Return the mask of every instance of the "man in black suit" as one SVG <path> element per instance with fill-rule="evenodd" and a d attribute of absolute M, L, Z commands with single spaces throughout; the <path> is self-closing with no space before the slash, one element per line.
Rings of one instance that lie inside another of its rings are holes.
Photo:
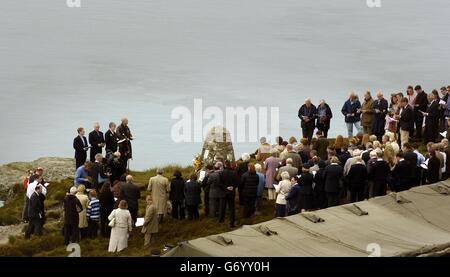
<path fill-rule="evenodd" d="M 409 142 L 409 136 L 414 130 L 414 112 L 412 108 L 408 103 L 408 99 L 406 97 L 402 98 L 401 103 L 402 111 L 398 119 L 399 121 L 400 130 L 400 134 L 401 148 L 403 148 L 405 144 Z"/>
<path fill-rule="evenodd" d="M 408 161 L 404 159 L 404 157 L 403 153 L 399 152 L 396 156 L 396 164 L 393 169 L 392 174 L 394 179 L 394 183 L 392 188 L 391 189 L 396 192 L 398 192 L 410 189 L 412 186 L 413 182 L 411 174 L 413 170 L 413 165 L 411 165 Z"/>
<path fill-rule="evenodd" d="M 87 150 L 89 149 L 88 142 L 85 136 L 85 132 L 84 128 L 79 127 L 77 131 L 78 132 L 78 136 L 74 139 L 73 144 L 73 148 L 75 149 L 76 169 L 81 166 L 86 162 L 87 156 Z"/>
<path fill-rule="evenodd" d="M 109 177 L 105 170 L 104 158 L 103 158 L 102 154 L 97 154 L 95 157 L 95 162 L 94 162 L 91 170 L 90 171 L 90 175 L 92 178 L 92 188 L 99 192 L 104 183 Z"/>
<path fill-rule="evenodd" d="M 109 129 L 105 134 L 106 154 L 111 153 L 113 153 L 117 151 L 117 143 L 118 139 L 116 133 L 116 125 L 114 122 L 110 122 L 109 125 Z"/>
<path fill-rule="evenodd" d="M 309 142 L 311 142 L 313 135 L 313 134 L 315 127 L 315 121 L 317 110 L 315 106 L 311 103 L 311 98 L 310 100 L 309 98 L 305 100 L 305 104 L 301 106 L 298 112 L 298 117 L 300 118 L 303 138 L 307 138 Z"/>
<path fill-rule="evenodd" d="M 430 103 L 427 108 L 426 112 L 422 112 L 423 116 L 426 116 L 425 123 L 424 142 L 425 144 L 429 142 L 436 142 L 436 138 L 438 137 L 439 119 L 439 102 L 436 98 L 436 96 L 434 93 L 430 93 L 428 96 Z"/>
<path fill-rule="evenodd" d="M 42 191 L 42 185 L 37 185 L 34 192 L 30 198 L 28 212 L 29 224 L 27 229 L 25 233 L 25 239 L 29 239 L 33 233 L 39 236 L 43 235 L 42 234 L 42 226 L 43 212 L 44 208 L 42 205 L 41 197 L 40 195 Z"/>
<path fill-rule="evenodd" d="M 420 139 L 422 136 L 423 114 L 423 112 L 426 112 L 428 103 L 427 96 L 427 95 L 422 89 L 420 85 L 417 85 L 414 89 L 416 93 L 415 101 L 414 102 L 414 110 L 416 133 L 416 138 Z"/>
<path fill-rule="evenodd" d="M 89 144 L 91 145 L 90 154 L 90 161 L 94 163 L 96 154 L 102 154 L 102 149 L 105 145 L 105 141 L 103 133 L 100 130 L 100 125 L 98 122 L 94 123 L 94 130 L 90 133 L 89 134 Z"/>

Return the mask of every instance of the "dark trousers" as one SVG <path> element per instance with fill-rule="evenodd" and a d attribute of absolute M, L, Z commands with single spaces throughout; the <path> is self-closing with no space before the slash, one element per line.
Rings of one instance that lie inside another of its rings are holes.
<path fill-rule="evenodd" d="M 210 211 L 212 216 L 215 217 L 221 218 L 224 217 L 224 214 L 226 207 L 225 197 L 221 197 L 223 198 L 210 198 Z"/>
<path fill-rule="evenodd" d="M 111 228 L 107 225 L 109 224 L 108 215 L 111 213 L 107 211 L 101 211 L 100 216 L 100 234 L 104 237 L 109 237 L 111 232 Z"/>
<path fill-rule="evenodd" d="M 244 218 L 248 218 L 252 217 L 255 211 L 255 208 L 256 196 L 250 196 L 252 197 L 246 196 L 244 198 Z"/>
<path fill-rule="evenodd" d="M 198 205 L 187 205 L 188 218 L 189 220 L 198 219 L 199 217 Z"/>
<path fill-rule="evenodd" d="M 416 138 L 422 138 L 422 130 L 423 120 L 424 118 L 422 114 L 419 110 L 415 109 L 414 112 L 414 119 L 416 131 Z"/>
<path fill-rule="evenodd" d="M 129 211 L 132 218 L 133 226 L 134 226 L 137 220 L 138 210 L 133 208 L 129 208 Z"/>
<path fill-rule="evenodd" d="M 386 195 L 387 185 L 386 183 L 382 183 L 374 182 L 373 184 L 372 182 L 372 187 L 370 190 L 370 197 L 373 197 L 382 196 Z"/>
<path fill-rule="evenodd" d="M 95 220 L 90 220 L 89 218 L 88 223 L 88 237 L 92 239 L 97 238 L 98 232 L 98 225 L 99 221 Z"/>
<path fill-rule="evenodd" d="M 42 234 L 42 220 L 39 218 L 30 218 L 29 221 L 28 227 L 25 233 L 25 238 L 28 239 L 30 238 L 32 234 L 37 234 L 35 235 L 41 236 Z"/>
<path fill-rule="evenodd" d="M 307 138 L 310 143 L 311 141 L 313 136 L 314 128 L 315 127 L 308 126 L 304 126 L 306 127 L 302 127 L 302 132 L 303 138 Z"/>
<path fill-rule="evenodd" d="M 158 214 L 158 218 L 159 224 L 162 224 L 164 220 L 164 214 Z"/>
<path fill-rule="evenodd" d="M 314 207 L 318 209 L 323 209 L 327 208 L 328 203 L 326 193 L 323 191 L 314 191 Z"/>
<path fill-rule="evenodd" d="M 224 222 L 226 212 L 226 208 L 228 207 L 229 213 L 229 221 L 231 226 L 234 226 L 235 218 L 235 195 L 234 193 L 230 193 L 224 198 L 222 199 L 223 203 L 219 205 L 221 210 L 219 213 L 219 222 Z"/>
<path fill-rule="evenodd" d="M 286 205 L 276 204 L 276 217 L 285 217 L 286 215 Z"/>
<path fill-rule="evenodd" d="M 80 157 L 76 157 L 76 168 L 77 170 L 80 166 L 84 165 L 87 159 L 86 155 Z"/>
<path fill-rule="evenodd" d="M 359 186 L 361 187 L 350 188 L 350 201 L 351 203 L 356 202 L 362 201 L 365 199 L 366 191 L 365 186 Z"/>
<path fill-rule="evenodd" d="M 339 205 L 339 193 L 337 192 L 332 192 L 334 193 L 327 192 L 326 194 L 328 203 L 328 207 L 331 207 Z"/>
<path fill-rule="evenodd" d="M 209 190 L 204 190 L 204 212 L 205 216 L 209 216 L 210 210 L 210 205 Z"/>
<path fill-rule="evenodd" d="M 84 239 L 88 238 L 88 228 L 86 227 L 84 228 L 79 228 L 80 238 L 81 240 Z"/>
<path fill-rule="evenodd" d="M 323 132 L 323 135 L 326 139 L 328 135 L 329 126 L 327 125 L 325 125 L 321 123 L 317 123 L 317 124 L 316 128 L 321 131 Z"/>
<path fill-rule="evenodd" d="M 79 241 L 79 232 L 78 225 L 65 224 L 64 227 L 64 235 L 65 245 L 67 245 L 72 242 L 73 243 L 75 243 Z"/>
<path fill-rule="evenodd" d="M 172 201 L 172 216 L 174 219 L 178 219 L 182 220 L 185 219 L 185 212 L 184 201 Z"/>

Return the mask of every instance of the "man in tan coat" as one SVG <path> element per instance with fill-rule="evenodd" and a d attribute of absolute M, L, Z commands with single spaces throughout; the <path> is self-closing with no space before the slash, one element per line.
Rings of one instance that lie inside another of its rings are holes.
<path fill-rule="evenodd" d="M 144 246 L 150 245 L 153 240 L 154 242 L 155 234 L 159 232 L 158 231 L 158 213 L 157 209 L 155 205 L 153 205 L 152 197 L 149 194 L 146 199 L 147 205 L 142 232 L 144 234 Z"/>
<path fill-rule="evenodd" d="M 157 210 L 160 224 L 163 222 L 163 218 L 167 211 L 167 203 L 169 195 L 170 189 L 170 183 L 168 179 L 162 175 L 164 171 L 161 169 L 157 169 L 157 175 L 151 178 L 150 177 L 148 188 L 147 190 L 151 193 L 153 202 Z"/>
<path fill-rule="evenodd" d="M 366 91 L 364 95 L 364 102 L 362 103 L 361 110 L 362 114 L 361 119 L 361 125 L 363 129 L 363 133 L 371 135 L 373 116 L 372 108 L 373 100 L 369 91 Z"/>

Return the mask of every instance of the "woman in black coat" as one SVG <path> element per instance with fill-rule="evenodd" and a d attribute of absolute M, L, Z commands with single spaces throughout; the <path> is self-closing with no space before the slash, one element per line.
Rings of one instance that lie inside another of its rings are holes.
<path fill-rule="evenodd" d="M 362 160 L 359 156 L 356 159 L 356 163 L 352 165 L 346 177 L 349 186 L 350 196 L 350 201 L 351 203 L 359 201 L 363 201 L 365 198 L 365 193 L 368 182 L 367 183 L 368 177 L 367 169 Z"/>
<path fill-rule="evenodd" d="M 108 217 L 114 209 L 115 201 L 113 193 L 111 190 L 110 181 L 106 180 L 102 187 L 101 186 L 99 195 L 100 209 L 100 232 L 103 237 L 109 237 L 111 230 L 112 229 L 108 226 L 109 222 Z"/>
<path fill-rule="evenodd" d="M 182 220 L 185 219 L 185 199 L 184 190 L 185 182 L 180 171 L 177 169 L 174 173 L 174 177 L 171 182 L 170 187 L 169 199 L 171 200 L 172 206 L 172 216 L 174 219 L 178 219 Z"/>
<path fill-rule="evenodd" d="M 328 130 L 330 129 L 330 125 L 331 119 L 333 115 L 331 109 L 327 103 L 322 99 L 320 102 L 319 106 L 317 108 L 317 122 L 316 126 L 318 130 L 322 131 L 325 138 L 327 138 Z"/>
<path fill-rule="evenodd" d="M 257 194 L 257 190 L 259 182 L 259 178 L 256 172 L 255 167 L 253 163 L 248 163 L 248 171 L 242 175 L 241 180 L 241 184 L 244 208 L 244 218 L 250 218 L 254 213 L 255 209 L 255 205 Z"/>

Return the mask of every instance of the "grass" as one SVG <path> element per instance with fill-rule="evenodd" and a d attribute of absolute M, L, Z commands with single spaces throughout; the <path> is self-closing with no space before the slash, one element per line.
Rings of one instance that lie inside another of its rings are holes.
<path fill-rule="evenodd" d="M 215 218 L 204 218 L 202 206 L 200 220 L 194 221 L 178 221 L 167 216 L 159 231 L 152 246 L 144 247 L 143 242 L 144 238 L 140 228 L 134 228 L 130 237 L 128 248 L 120 253 L 112 254 L 107 252 L 109 239 L 101 238 L 80 241 L 81 255 L 85 257 L 116 256 L 148 256 L 151 250 L 155 248 L 161 249 L 167 244 L 175 245 L 179 242 L 224 232 L 231 231 L 227 223 L 219 224 Z M 33 256 L 44 257 L 68 256 L 61 231 L 63 224 L 61 220 L 61 202 L 64 197 L 66 189 L 73 184 L 73 179 L 68 179 L 58 183 L 53 183 L 49 186 L 46 203 L 47 221 L 44 227 L 44 233 L 42 237 L 32 236 L 31 240 L 26 240 L 21 236 L 9 236 L 9 244 L 0 246 L 0 256 L 22 256 L 29 257 Z M 23 190 L 18 185 L 15 198 L 9 201 L 0 211 L 0 225 L 19 224 L 23 205 Z M 149 178 L 155 175 L 157 169 L 152 169 L 142 172 L 130 172 L 134 177 L 135 183 L 141 188 L 141 198 L 139 202 L 139 217 L 143 217 L 145 213 L 145 197 L 149 194 L 146 190 Z M 274 218 L 274 202 L 264 201 L 261 210 L 261 215 L 255 216 L 251 222 L 244 222 L 248 224 L 266 221 Z M 181 167 L 173 165 L 164 168 L 164 175 L 168 177 L 172 176 L 175 170 L 180 170 L 185 178 L 193 171 L 193 167 Z M 236 217 L 239 221 L 242 210 L 236 204 Z"/>

